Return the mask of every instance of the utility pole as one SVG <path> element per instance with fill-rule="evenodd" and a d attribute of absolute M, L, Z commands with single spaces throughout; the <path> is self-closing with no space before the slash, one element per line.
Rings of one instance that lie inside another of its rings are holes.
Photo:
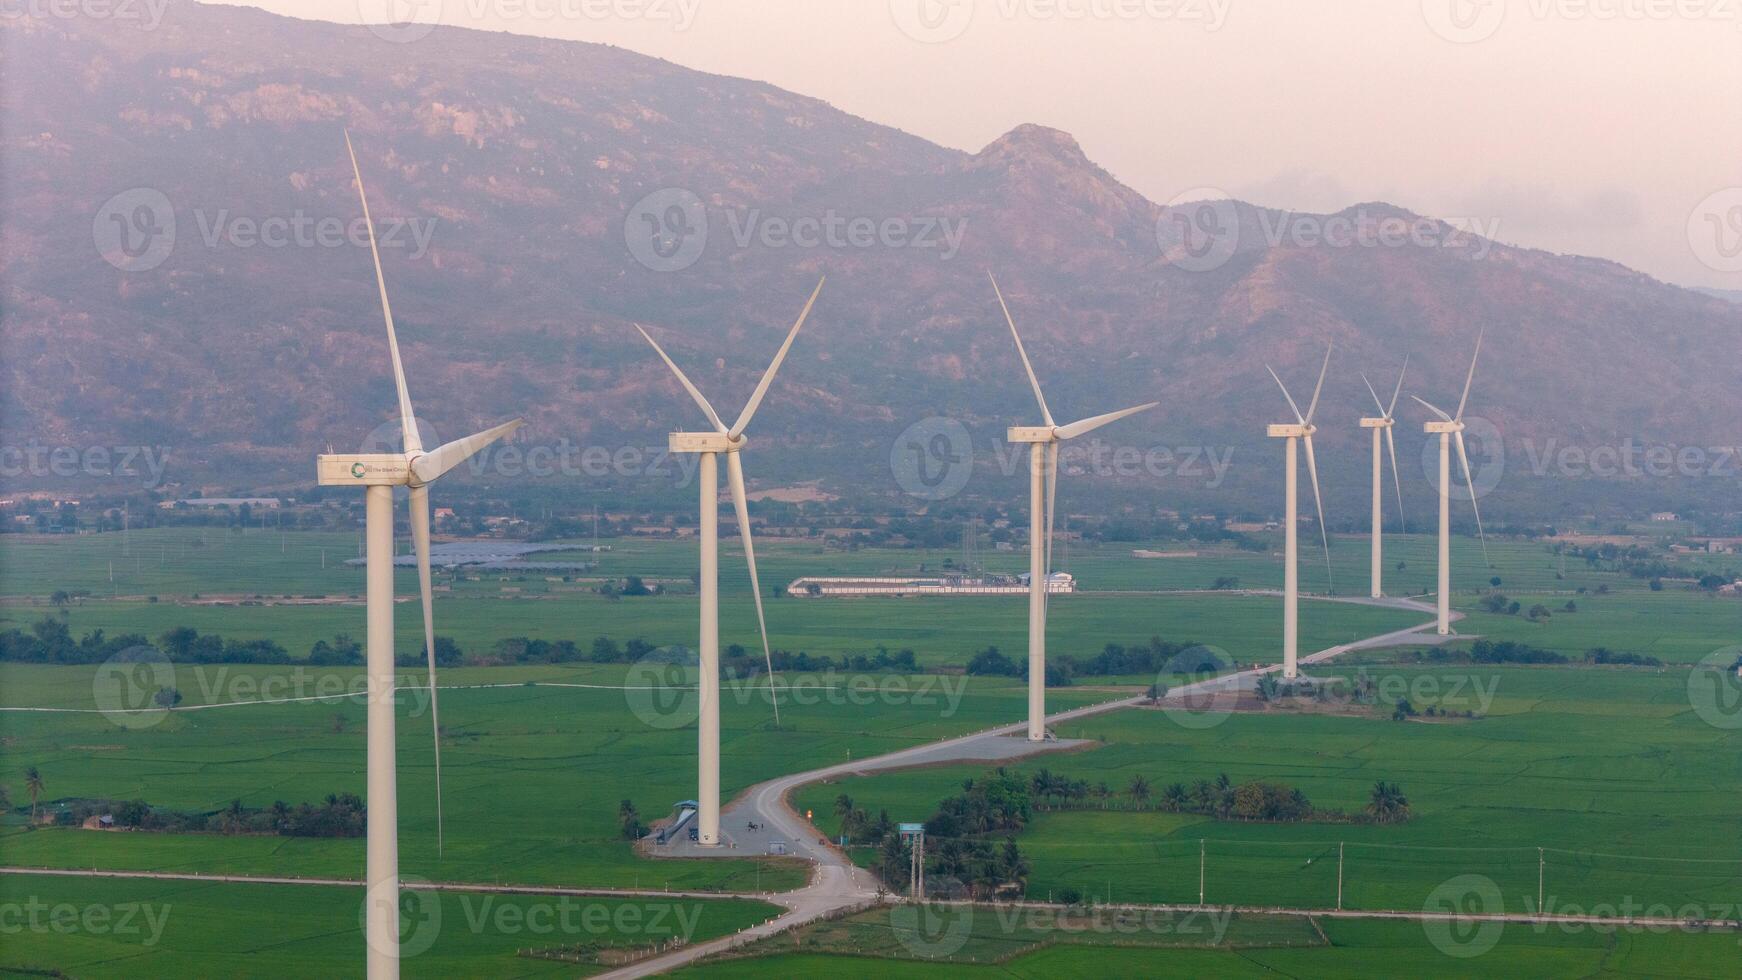
<path fill-rule="evenodd" d="M 1203 907 L 1205 903 L 1205 840 L 1200 838 L 1200 872 L 1199 907 Z"/>
<path fill-rule="evenodd" d="M 1339 849 L 1338 877 L 1337 892 L 1337 910 L 1341 911 L 1343 907 L 1344 856 L 1345 843 L 1339 842 Z"/>
<path fill-rule="evenodd" d="M 1543 913 L 1544 893 L 1545 863 L 1545 853 L 1543 848 L 1539 846 L 1539 879 L 1538 902 L 1538 913 L 1539 917 Z"/>

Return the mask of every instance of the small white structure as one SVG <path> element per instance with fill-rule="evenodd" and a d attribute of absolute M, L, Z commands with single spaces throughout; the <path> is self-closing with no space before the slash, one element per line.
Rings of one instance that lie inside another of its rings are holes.
<path fill-rule="evenodd" d="M 1030 575 L 1025 573 L 1015 577 L 968 578 L 916 577 L 834 577 L 806 576 L 793 580 L 785 589 L 793 597 L 890 596 L 896 597 L 938 595 L 1025 595 L 1030 593 Z M 1063 594 L 1076 592 L 1074 577 L 1068 573 L 1056 571 L 1046 578 L 1048 594 Z"/>

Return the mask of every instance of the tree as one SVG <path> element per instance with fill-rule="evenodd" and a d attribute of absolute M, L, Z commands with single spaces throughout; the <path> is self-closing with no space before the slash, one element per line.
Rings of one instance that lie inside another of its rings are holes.
<path fill-rule="evenodd" d="M 638 810 L 634 803 L 628 799 L 622 799 L 619 804 L 618 817 L 621 835 L 628 840 L 635 840 L 645 835 L 647 828 L 640 822 Z"/>
<path fill-rule="evenodd" d="M 1539 603 L 1532 606 L 1527 615 L 1530 620 L 1534 622 L 1538 622 L 1552 618 L 1552 612 L 1544 605 Z"/>
<path fill-rule="evenodd" d="M 1399 785 L 1381 780 L 1375 783 L 1370 794 L 1370 801 L 1366 809 L 1367 815 L 1377 822 L 1384 823 L 1402 822 L 1410 816 L 1410 805 Z"/>
<path fill-rule="evenodd" d="M 1162 800 L 1163 808 L 1171 812 L 1179 812 L 1185 809 L 1189 802 L 1189 795 L 1183 783 L 1175 782 L 1168 785 L 1163 793 Z"/>
<path fill-rule="evenodd" d="M 1150 797 L 1151 789 L 1150 785 L 1145 777 L 1140 774 L 1132 778 L 1127 791 L 1133 802 L 1140 806 L 1144 805 Z"/>
<path fill-rule="evenodd" d="M 1417 711 L 1409 699 L 1403 698 L 1397 701 L 1394 708 L 1393 717 L 1393 721 L 1401 721 L 1416 715 Z"/>
<path fill-rule="evenodd" d="M 1663 583 L 1661 577 L 1653 577 L 1649 583 L 1650 590 L 1654 592 L 1659 592 L 1663 590 Z"/>
<path fill-rule="evenodd" d="M 24 770 L 26 790 L 31 800 L 31 821 L 32 825 L 36 824 L 38 815 L 37 810 L 39 798 L 44 790 L 44 784 L 38 768 L 34 765 L 30 765 Z"/>
<path fill-rule="evenodd" d="M 1498 590 L 1502 584 L 1502 578 L 1499 576 L 1492 576 L 1489 581 L 1492 588 Z"/>
<path fill-rule="evenodd" d="M 182 702 L 183 696 L 179 689 L 172 687 L 160 687 L 153 697 L 154 702 L 157 706 L 167 709 L 173 709 Z"/>

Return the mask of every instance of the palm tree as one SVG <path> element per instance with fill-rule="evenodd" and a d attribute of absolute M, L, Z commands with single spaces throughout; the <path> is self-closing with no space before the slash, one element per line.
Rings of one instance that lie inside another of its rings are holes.
<path fill-rule="evenodd" d="M 1407 819 L 1410 813 L 1410 805 L 1399 785 L 1381 780 L 1374 784 L 1366 811 L 1371 818 L 1380 823 L 1398 822 Z"/>
<path fill-rule="evenodd" d="M 44 789 L 43 780 L 37 767 L 33 765 L 27 767 L 24 771 L 26 788 L 31 800 L 31 822 L 33 826 L 37 821 L 37 806 L 38 800 Z"/>
<path fill-rule="evenodd" d="M 1145 777 L 1140 774 L 1133 777 L 1128 788 L 1128 793 L 1134 802 L 1140 806 L 1146 803 L 1150 795 L 1150 785 Z"/>
<path fill-rule="evenodd" d="M 1171 812 L 1178 812 L 1184 809 L 1189 801 L 1188 793 L 1183 783 L 1175 782 L 1167 786 L 1163 794 L 1163 802 L 1164 808 Z"/>

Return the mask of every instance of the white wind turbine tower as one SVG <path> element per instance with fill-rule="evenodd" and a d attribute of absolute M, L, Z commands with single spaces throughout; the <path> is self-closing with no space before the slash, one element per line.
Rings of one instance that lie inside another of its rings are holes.
<path fill-rule="evenodd" d="M 699 588 L 700 595 L 697 843 L 704 847 L 719 846 L 720 681 L 719 676 L 718 577 L 718 457 L 726 456 L 730 489 L 749 572 L 768 673 L 775 721 L 779 726 L 778 701 L 774 688 L 770 651 L 754 553 L 740 453 L 747 444 L 743 435 L 820 293 L 824 282 L 820 280 L 736 422 L 728 429 L 707 400 L 648 333 L 637 324 L 637 330 L 648 341 L 712 424 L 713 432 L 671 432 L 668 445 L 671 452 L 699 454 L 700 565 Z"/>
<path fill-rule="evenodd" d="M 1054 509 L 1060 443 L 1088 433 L 1126 417 L 1156 407 L 1157 401 L 1059 426 L 1055 424 L 1010 313 L 994 277 L 989 273 L 995 293 L 1008 323 L 1045 423 L 1041 426 L 1011 427 L 1006 436 L 1011 443 L 1030 443 L 1031 511 L 1030 544 L 1028 698 L 1029 707 L 1028 736 L 1030 741 L 1045 741 L 1045 651 L 1047 600 L 1049 595 Z"/>
<path fill-rule="evenodd" d="M 1328 532 L 1325 526 L 1312 439 L 1316 429 L 1312 422 L 1320 396 L 1331 353 L 1329 346 L 1312 399 L 1304 416 L 1274 370 L 1266 366 L 1281 390 L 1297 420 L 1295 424 L 1271 424 L 1267 430 L 1269 437 L 1286 439 L 1285 516 L 1284 660 L 1283 677 L 1290 680 L 1298 678 L 1298 490 L 1297 486 L 1298 444 L 1304 442 L 1307 465 L 1312 482 L 1327 570 L 1327 585 L 1330 580 L 1330 561 L 1328 547 Z"/>
<path fill-rule="evenodd" d="M 1381 433 L 1390 456 L 1399 509 L 1400 525 L 1403 520 L 1400 476 L 1398 471 L 1393 429 L 1395 422 L 1394 413 L 1408 364 L 1406 357 L 1389 405 L 1381 401 L 1363 373 L 1362 377 L 1380 411 L 1379 416 L 1361 418 L 1360 427 L 1372 429 L 1371 570 L 1370 598 L 1383 597 L 1382 538 L 1383 531 Z"/>
<path fill-rule="evenodd" d="M 346 139 L 369 236 L 396 387 L 403 438 L 402 453 L 322 455 L 317 458 L 318 484 L 325 486 L 359 486 L 365 489 L 367 734 L 366 894 L 365 898 L 366 974 L 372 980 L 399 977 L 399 926 L 393 612 L 394 525 L 392 495 L 394 486 L 409 487 L 411 531 L 417 558 L 421 595 L 431 715 L 435 738 L 436 807 L 439 851 L 442 834 L 439 739 L 431 582 L 429 484 L 523 423 L 518 419 L 426 452 L 420 441 L 405 378 L 373 228 L 356 159 L 347 132 Z"/>
<path fill-rule="evenodd" d="M 1450 540 L 1449 502 L 1451 495 L 1449 453 L 1450 443 L 1455 438 L 1458 453 L 1468 486 L 1484 557 L 1484 565 L 1488 564 L 1485 542 L 1474 485 L 1463 436 L 1465 425 L 1463 419 L 1484 334 L 1479 333 L 1466 382 L 1456 413 L 1450 415 L 1415 395 L 1411 397 L 1439 417 L 1424 424 L 1424 431 L 1439 435 L 1439 519 L 1437 609 L 1437 633 L 1447 636 L 1450 632 Z"/>

